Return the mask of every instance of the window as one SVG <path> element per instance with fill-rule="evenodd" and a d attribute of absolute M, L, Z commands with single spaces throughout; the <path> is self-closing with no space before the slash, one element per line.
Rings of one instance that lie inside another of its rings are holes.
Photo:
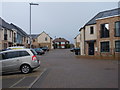
<path fill-rule="evenodd" d="M 90 34 L 94 34 L 94 28 L 93 27 L 94 26 L 90 27 Z"/>
<path fill-rule="evenodd" d="M 101 42 L 101 52 L 109 52 L 110 50 L 109 45 L 109 41 L 105 42 Z"/>
<path fill-rule="evenodd" d="M 23 56 L 29 56 L 30 54 L 26 51 L 19 51 L 19 55 L 20 57 Z"/>
<path fill-rule="evenodd" d="M 115 50 L 116 52 L 120 52 L 120 39 L 119 41 L 115 41 Z"/>
<path fill-rule="evenodd" d="M 2 44 L 4 45 L 4 49 L 7 48 L 7 43 Z"/>
<path fill-rule="evenodd" d="M 3 54 L 3 59 L 7 59 L 19 57 L 26 56 L 30 55 L 29 54 L 29 53 L 25 51 L 15 51 L 13 52 L 7 52 Z"/>
<path fill-rule="evenodd" d="M 115 35 L 116 37 L 120 37 L 120 21 L 116 22 L 115 23 Z"/>
<path fill-rule="evenodd" d="M 61 44 L 65 44 L 65 42 L 61 42 Z"/>
<path fill-rule="evenodd" d="M 109 36 L 109 24 L 101 24 L 101 28 L 100 33 L 101 38 L 108 38 Z"/>
<path fill-rule="evenodd" d="M 5 28 L 4 33 L 5 34 L 7 34 L 7 30 Z"/>
<path fill-rule="evenodd" d="M 32 41 L 35 42 L 35 39 Z"/>
<path fill-rule="evenodd" d="M 47 37 L 45 37 L 45 41 L 47 41 Z"/>
<path fill-rule="evenodd" d="M 5 28 L 4 33 L 4 40 L 7 40 L 7 30 Z"/>
<path fill-rule="evenodd" d="M 19 57 L 19 53 L 16 51 L 12 52 L 7 52 L 3 54 L 3 59 L 7 59 Z"/>
<path fill-rule="evenodd" d="M 9 36 L 11 39 L 11 31 L 9 31 Z"/>
<path fill-rule="evenodd" d="M 28 41 L 27 39 L 27 43 L 30 43 Z"/>
<path fill-rule="evenodd" d="M 14 42 L 16 42 L 16 33 L 14 33 Z"/>

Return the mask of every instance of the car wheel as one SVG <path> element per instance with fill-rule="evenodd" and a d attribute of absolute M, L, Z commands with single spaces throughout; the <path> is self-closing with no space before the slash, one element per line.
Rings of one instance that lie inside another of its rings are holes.
<path fill-rule="evenodd" d="M 26 74 L 31 72 L 32 70 L 30 66 L 26 64 L 24 65 L 22 65 L 20 69 L 23 74 Z"/>

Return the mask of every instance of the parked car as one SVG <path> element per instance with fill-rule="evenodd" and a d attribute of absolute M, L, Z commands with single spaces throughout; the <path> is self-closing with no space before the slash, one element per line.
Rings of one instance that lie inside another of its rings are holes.
<path fill-rule="evenodd" d="M 1 72 L 9 72 L 18 71 L 18 70 L 25 74 L 29 73 L 30 72 L 34 69 L 40 66 L 40 59 L 39 61 L 37 55 L 36 57 L 37 53 L 32 49 L 17 49 L 15 50 L 9 50 L 1 52 L 0 53 L 0 63 L 2 63 L 2 71 L 0 71 Z"/>
<path fill-rule="evenodd" d="M 34 50 L 36 51 L 38 55 L 42 55 L 45 54 L 45 51 L 40 48 L 35 48 Z"/>
<path fill-rule="evenodd" d="M 42 47 L 41 49 L 45 51 L 49 51 L 49 48 L 47 47 Z"/>
<path fill-rule="evenodd" d="M 75 51 L 75 48 L 71 48 L 70 51 L 73 52 Z"/>
<path fill-rule="evenodd" d="M 80 55 L 80 48 L 75 48 L 75 52 L 74 50 L 75 54 L 76 55 Z"/>

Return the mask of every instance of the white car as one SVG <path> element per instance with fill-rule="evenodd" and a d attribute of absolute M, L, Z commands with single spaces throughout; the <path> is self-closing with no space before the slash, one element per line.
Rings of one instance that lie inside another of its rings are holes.
<path fill-rule="evenodd" d="M 40 66 L 40 59 L 39 61 L 36 55 L 38 54 L 32 49 L 17 49 L 15 50 L 9 50 L 1 52 L 0 53 L 0 63 L 2 63 L 2 71 L 0 72 L 11 72 L 20 70 L 22 73 L 26 74 L 30 72 L 34 69 Z"/>

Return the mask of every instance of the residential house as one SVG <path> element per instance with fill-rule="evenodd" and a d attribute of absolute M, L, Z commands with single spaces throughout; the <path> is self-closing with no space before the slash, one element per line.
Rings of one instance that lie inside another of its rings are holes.
<path fill-rule="evenodd" d="M 4 49 L 8 47 L 13 46 L 14 42 L 15 42 L 15 38 L 14 38 L 16 34 L 16 31 L 12 30 L 12 28 L 10 24 L 5 21 L 0 17 L 0 22 L 3 22 L 1 23 L 0 24 L 0 49 Z"/>
<path fill-rule="evenodd" d="M 28 47 L 28 39 L 29 37 L 27 33 L 23 31 L 20 27 L 17 26 L 12 23 L 9 25 L 11 25 L 13 30 L 16 30 L 17 34 L 16 32 L 16 43 L 14 43 L 14 45 L 19 46 L 23 46 Z"/>
<path fill-rule="evenodd" d="M 99 13 L 90 20 L 86 23 L 82 29 L 80 29 L 81 39 L 82 40 L 81 43 L 82 43 L 81 46 L 82 49 L 80 50 L 84 50 L 80 52 L 84 54 L 82 55 L 96 55 L 96 50 L 97 42 L 96 44 L 97 36 L 97 32 L 96 23 L 96 19 L 100 17 L 101 15 L 101 13 Z"/>
<path fill-rule="evenodd" d="M 31 34 L 31 37 L 30 35 L 28 36 L 32 38 L 31 42 L 32 46 L 31 44 L 32 48 L 39 48 L 40 46 L 38 42 L 38 38 L 36 38 L 40 35 L 38 34 Z"/>
<path fill-rule="evenodd" d="M 57 48 L 62 49 L 60 48 L 64 49 L 68 47 L 66 46 L 69 45 L 69 41 L 65 39 L 60 37 L 61 38 L 56 38 L 53 40 L 53 44 L 55 49 Z"/>
<path fill-rule="evenodd" d="M 117 55 L 117 57 L 120 53 L 120 8 L 118 8 L 116 9 L 108 10 L 103 12 L 102 17 L 96 19 L 97 29 L 97 37 L 98 35 L 97 40 L 97 47 L 98 49 L 97 54 L 100 55 Z"/>
<path fill-rule="evenodd" d="M 47 33 L 43 31 L 41 34 L 34 34 L 30 35 L 32 36 L 32 46 L 33 48 L 42 47 L 48 47 L 49 49 L 53 49 L 53 46 L 52 39 Z"/>
<path fill-rule="evenodd" d="M 79 34 L 74 38 L 75 44 L 75 48 L 80 48 L 80 34 Z"/>
<path fill-rule="evenodd" d="M 119 54 L 120 50 L 120 18 L 119 20 L 120 16 L 120 8 L 116 8 L 118 9 L 114 9 L 105 11 L 99 13 L 84 25 L 84 27 L 79 30 L 80 32 L 81 39 L 80 40 L 80 44 L 81 44 L 80 46 L 82 55 L 115 55 Z"/>

